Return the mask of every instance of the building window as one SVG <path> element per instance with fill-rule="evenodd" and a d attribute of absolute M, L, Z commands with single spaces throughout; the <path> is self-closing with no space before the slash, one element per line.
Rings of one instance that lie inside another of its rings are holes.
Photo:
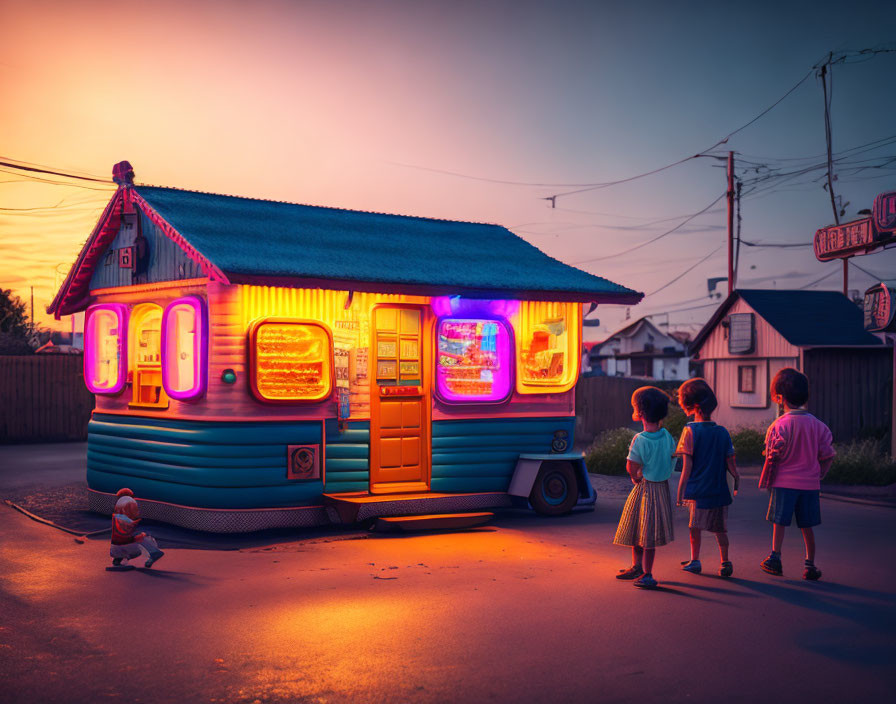
<path fill-rule="evenodd" d="M 755 343 L 755 336 L 754 315 L 751 313 L 741 313 L 737 314 L 731 314 L 728 319 L 729 329 L 728 344 L 729 354 L 749 354 L 754 351 Z"/>
<path fill-rule="evenodd" d="M 652 358 L 632 358 L 630 361 L 631 376 L 636 377 L 651 377 Z"/>
<path fill-rule="evenodd" d="M 756 381 L 757 369 L 756 365 L 738 365 L 738 393 L 756 393 Z"/>
<path fill-rule="evenodd" d="M 333 346 L 330 331 L 322 324 L 317 322 L 280 318 L 264 318 L 251 324 L 249 332 L 250 366 L 250 387 L 256 398 L 266 402 L 284 403 L 321 401 L 330 396 L 333 390 Z"/>
<path fill-rule="evenodd" d="M 84 375 L 86 385 L 91 392 L 99 394 L 115 394 L 123 390 L 126 380 L 127 320 L 127 307 L 120 304 L 99 304 L 87 310 L 85 330 Z"/>
<path fill-rule="evenodd" d="M 133 387 L 132 406 L 156 408 L 167 408 L 169 400 L 163 389 L 162 376 L 161 332 L 162 316 L 162 308 L 156 304 L 146 303 L 136 306 L 132 311 L 129 328 L 129 361 L 131 368 Z"/>
<path fill-rule="evenodd" d="M 567 391 L 575 385 L 578 375 L 580 360 L 581 304 L 535 301 L 522 301 L 520 305 L 517 331 L 517 390 L 521 393 L 555 393 Z"/>
<path fill-rule="evenodd" d="M 455 403 L 472 402 L 502 402 L 510 395 L 512 382 L 512 336 L 505 322 L 498 319 L 470 319 L 446 318 L 439 321 L 437 336 L 437 391 L 442 400 Z"/>
<path fill-rule="evenodd" d="M 204 393 L 207 381 L 207 318 L 203 300 L 193 295 L 173 301 L 165 310 L 162 319 L 161 335 L 163 384 L 164 389 L 170 397 L 182 400 L 196 398 Z"/>

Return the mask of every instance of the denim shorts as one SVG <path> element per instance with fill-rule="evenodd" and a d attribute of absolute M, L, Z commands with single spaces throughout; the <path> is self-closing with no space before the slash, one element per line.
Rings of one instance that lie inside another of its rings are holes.
<path fill-rule="evenodd" d="M 795 514 L 797 526 L 801 528 L 812 527 L 821 524 L 819 491 L 787 488 L 772 488 L 767 515 L 767 520 L 779 525 L 789 526 Z"/>

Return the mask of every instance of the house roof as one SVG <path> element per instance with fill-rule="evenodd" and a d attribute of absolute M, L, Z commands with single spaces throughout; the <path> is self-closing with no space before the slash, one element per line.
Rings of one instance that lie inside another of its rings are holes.
<path fill-rule="evenodd" d="M 673 336 L 662 331 L 645 316 L 630 323 L 609 336 L 599 343 L 596 343 L 595 348 L 599 349 L 603 345 L 618 337 L 633 337 L 645 326 L 658 336 L 666 338 L 677 344 L 683 344 Z"/>
<path fill-rule="evenodd" d="M 220 278 L 231 283 L 358 288 L 355 284 L 381 284 L 381 289 L 399 293 L 444 294 L 637 304 L 644 294 L 575 268 L 549 256 L 505 228 L 494 225 L 365 212 L 254 199 L 160 187 L 137 185 L 122 189 L 134 204 L 163 222 L 163 231 Z"/>
<path fill-rule="evenodd" d="M 734 291 L 720 306 L 695 338 L 691 348 L 692 353 L 698 351 L 708 336 L 739 298 L 743 300 L 791 344 L 798 347 L 861 346 L 882 344 L 878 338 L 864 330 L 863 314 L 859 307 L 840 292 L 831 291 L 781 290 L 759 290 L 747 289 Z"/>

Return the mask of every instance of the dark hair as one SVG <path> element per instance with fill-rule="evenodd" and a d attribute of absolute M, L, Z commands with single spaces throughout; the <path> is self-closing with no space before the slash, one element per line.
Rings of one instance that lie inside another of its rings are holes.
<path fill-rule="evenodd" d="M 632 406 L 636 409 L 639 416 L 648 422 L 656 423 L 663 419 L 668 413 L 668 409 L 669 399 L 668 395 L 658 388 L 651 386 L 645 386 L 637 389 L 632 396 Z"/>
<path fill-rule="evenodd" d="M 683 383 L 678 390 L 679 405 L 684 410 L 698 408 L 704 416 L 708 416 L 718 407 L 718 402 L 713 390 L 709 384 L 703 378 L 693 378 Z"/>
<path fill-rule="evenodd" d="M 779 394 L 789 407 L 801 407 L 807 403 L 809 396 L 809 385 L 808 378 L 796 369 L 787 367 L 780 370 L 773 378 L 770 389 L 772 395 Z"/>

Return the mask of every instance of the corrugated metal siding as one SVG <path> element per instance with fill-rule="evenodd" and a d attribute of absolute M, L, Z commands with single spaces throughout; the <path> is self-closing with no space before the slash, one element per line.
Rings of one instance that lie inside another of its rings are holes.
<path fill-rule="evenodd" d="M 129 286 L 136 283 L 153 283 L 165 281 L 172 281 L 205 277 L 199 265 L 190 259 L 179 246 L 165 236 L 143 213 L 139 212 L 140 227 L 146 240 L 148 261 L 145 274 L 135 277 L 132 269 L 119 267 L 118 250 L 133 244 L 136 233 L 123 222 L 119 232 L 104 254 L 94 272 L 90 285 L 91 290 L 113 287 Z"/>
<path fill-rule="evenodd" d="M 431 489 L 435 492 L 455 492 L 506 491 L 520 453 L 550 453 L 555 431 L 562 430 L 568 433 L 569 447 L 572 447 L 575 417 L 563 418 L 529 418 L 434 422 L 432 428 L 432 474 Z"/>
<path fill-rule="evenodd" d="M 326 464 L 325 485 L 327 493 L 367 491 L 369 484 L 369 422 L 349 423 L 344 431 L 340 431 L 336 419 L 326 421 Z"/>
<path fill-rule="evenodd" d="M 140 497 L 190 506 L 212 508 L 247 508 L 318 505 L 323 488 L 322 481 L 297 482 L 286 480 L 286 453 L 288 444 L 321 444 L 322 427 L 320 422 L 298 423 L 250 423 L 230 424 L 95 414 L 88 428 L 87 480 L 90 489 L 113 493 L 126 485 Z"/>
<path fill-rule="evenodd" d="M 721 324 L 717 325 L 707 337 L 699 352 L 700 360 L 736 358 L 734 359 L 744 359 L 768 357 L 775 358 L 794 358 L 799 356 L 798 348 L 788 342 L 746 303 L 742 299 L 738 299 L 729 310 L 729 314 L 742 313 L 754 313 L 756 342 L 754 352 L 746 355 L 731 355 L 728 351 L 728 341 L 725 335 L 726 331 Z"/>
<path fill-rule="evenodd" d="M 845 442 L 855 438 L 886 434 L 891 426 L 893 375 L 893 348 L 869 349 L 822 349 L 807 349 L 804 354 L 805 372 L 810 381 L 810 396 L 808 409 L 831 428 L 835 442 Z"/>

